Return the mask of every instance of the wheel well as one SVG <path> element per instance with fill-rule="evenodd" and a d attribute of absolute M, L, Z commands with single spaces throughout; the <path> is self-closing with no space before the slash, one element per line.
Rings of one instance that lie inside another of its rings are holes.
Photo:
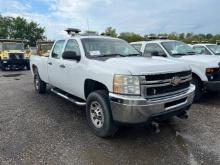
<path fill-rule="evenodd" d="M 201 79 L 197 74 L 193 73 L 192 72 L 192 77 L 197 79 L 198 80 L 199 80 L 201 86 L 203 86 L 202 80 Z"/>
<path fill-rule="evenodd" d="M 84 90 L 85 98 L 87 98 L 90 93 L 97 90 L 104 90 L 108 91 L 107 87 L 103 84 L 97 81 L 89 79 L 88 78 L 85 82 L 84 86 Z"/>
<path fill-rule="evenodd" d="M 36 73 L 37 69 L 36 65 L 32 65 L 33 74 L 34 73 Z"/>

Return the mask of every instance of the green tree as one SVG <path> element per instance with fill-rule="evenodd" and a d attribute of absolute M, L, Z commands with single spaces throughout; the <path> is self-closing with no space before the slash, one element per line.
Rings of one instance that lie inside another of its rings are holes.
<path fill-rule="evenodd" d="M 11 33 L 12 21 L 12 17 L 2 17 L 0 14 L 0 38 L 9 38 L 10 36 L 9 34 Z"/>
<path fill-rule="evenodd" d="M 119 38 L 126 40 L 127 42 L 131 42 L 140 41 L 144 40 L 144 36 L 143 38 L 141 35 L 133 33 L 134 32 L 122 32 L 121 34 L 120 32 Z"/>
<path fill-rule="evenodd" d="M 115 29 L 111 27 L 107 27 L 104 33 L 104 35 L 113 37 L 117 37 L 116 29 Z"/>
<path fill-rule="evenodd" d="M 28 44 L 31 46 L 32 46 L 36 45 L 36 41 L 39 39 L 44 39 L 45 37 L 44 35 L 45 29 L 39 26 L 40 25 L 34 22 L 33 21 L 29 22 L 25 19 L 21 17 L 15 17 L 17 18 L 9 17 L 4 17 L 0 16 L 0 38 L 9 38 L 13 39 L 15 38 L 19 38 L 28 42 L 26 43 Z"/>

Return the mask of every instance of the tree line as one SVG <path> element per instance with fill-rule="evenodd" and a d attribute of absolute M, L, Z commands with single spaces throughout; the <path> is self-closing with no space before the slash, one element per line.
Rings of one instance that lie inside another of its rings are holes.
<path fill-rule="evenodd" d="M 44 36 L 45 30 L 45 28 L 39 27 L 41 26 L 37 23 L 32 21 L 30 22 L 29 22 L 25 19 L 21 17 L 7 17 L 9 16 L 4 17 L 0 15 L 0 38 L 3 39 L 21 39 L 26 42 L 24 43 L 27 45 L 34 46 L 36 45 L 36 41 L 40 39 L 45 39 L 45 34 Z"/>
<path fill-rule="evenodd" d="M 155 34 L 153 33 L 147 34 L 143 36 L 140 35 L 132 32 L 123 32 L 118 34 L 114 28 L 110 27 L 109 27 L 101 34 L 109 36 L 116 37 L 123 39 L 129 42 L 141 41 L 144 40 L 149 39 L 149 36 L 153 38 L 157 38 L 160 36 L 162 36 L 168 39 L 173 40 L 179 40 L 189 44 L 195 41 L 196 42 L 203 42 L 203 41 L 211 43 L 216 43 L 217 40 L 220 40 L 220 33 L 214 35 L 210 33 L 206 34 L 196 34 L 189 32 L 191 33 L 179 33 L 179 34 L 174 32 L 169 34 L 170 33 L 163 33 Z"/>
<path fill-rule="evenodd" d="M 0 38 L 4 38 L 11 39 L 19 38 L 25 41 L 25 43 L 31 46 L 35 46 L 38 39 L 42 40 L 46 39 L 45 32 L 45 28 L 40 26 L 38 23 L 34 22 L 33 21 L 29 22 L 25 19 L 21 17 L 11 17 L 5 16 L 5 17 L 0 15 Z M 197 42 L 206 41 L 211 43 L 215 43 L 218 40 L 220 40 L 220 33 L 214 35 L 210 33 L 206 34 L 182 33 L 179 34 L 174 32 L 169 34 L 167 33 L 156 34 L 150 33 L 152 34 L 147 34 L 143 36 L 139 34 L 132 32 L 122 32 L 118 34 L 115 28 L 111 27 L 107 27 L 103 33 L 100 34 L 113 37 L 117 37 L 125 40 L 128 42 L 142 41 L 147 39 L 148 36 L 165 36 L 168 38 L 166 39 L 178 40 L 182 41 L 186 43 L 191 43 L 194 41 L 199 41 Z M 98 34 L 98 32 L 94 31 L 88 31 L 86 32 L 90 32 Z"/>

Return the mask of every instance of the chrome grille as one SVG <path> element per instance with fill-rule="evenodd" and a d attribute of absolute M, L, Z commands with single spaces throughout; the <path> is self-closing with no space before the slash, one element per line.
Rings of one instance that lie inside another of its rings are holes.
<path fill-rule="evenodd" d="M 142 76 L 141 81 L 141 85 L 142 95 L 146 98 L 152 98 L 170 95 L 180 92 L 184 92 L 183 91 L 188 89 L 189 88 L 192 77 L 192 75 L 191 71 L 183 71 L 185 72 L 180 72 L 165 74 L 152 75 L 146 76 Z"/>

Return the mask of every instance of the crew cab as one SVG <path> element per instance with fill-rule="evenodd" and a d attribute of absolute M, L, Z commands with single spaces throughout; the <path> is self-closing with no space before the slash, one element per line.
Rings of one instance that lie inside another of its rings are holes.
<path fill-rule="evenodd" d="M 192 70 L 192 82 L 196 87 L 194 101 L 199 101 L 202 95 L 205 91 L 220 91 L 220 57 L 214 56 L 209 56 L 199 55 L 188 45 L 180 41 L 170 40 L 151 40 L 153 41 L 148 41 L 134 42 L 130 44 L 132 45 L 146 56 L 154 56 L 154 58 L 163 57 L 167 59 L 173 59 L 177 61 L 181 61 L 186 63 L 190 65 Z"/>
<path fill-rule="evenodd" d="M 100 137 L 105 137 L 113 135 L 117 130 L 120 124 L 132 124 L 151 123 L 177 116 L 181 117 L 186 116 L 186 112 L 190 107 L 193 101 L 195 86 L 190 84 L 192 74 L 189 66 L 184 63 L 161 58 L 156 59 L 151 57 L 147 58 L 142 56 L 136 49 L 123 40 L 109 37 L 85 35 L 74 32 L 70 38 L 62 39 L 55 42 L 50 53 L 49 57 L 32 55 L 30 60 L 31 68 L 34 78 L 34 84 L 35 88 L 38 93 L 45 93 L 47 84 L 52 86 L 51 91 L 60 96 L 78 105 L 82 106 L 86 105 L 86 115 L 88 124 L 94 133 Z"/>
<path fill-rule="evenodd" d="M 204 43 L 206 44 L 196 44 L 191 47 L 195 50 L 195 51 L 197 54 L 206 55 L 220 55 L 220 45 L 208 43 Z"/>

